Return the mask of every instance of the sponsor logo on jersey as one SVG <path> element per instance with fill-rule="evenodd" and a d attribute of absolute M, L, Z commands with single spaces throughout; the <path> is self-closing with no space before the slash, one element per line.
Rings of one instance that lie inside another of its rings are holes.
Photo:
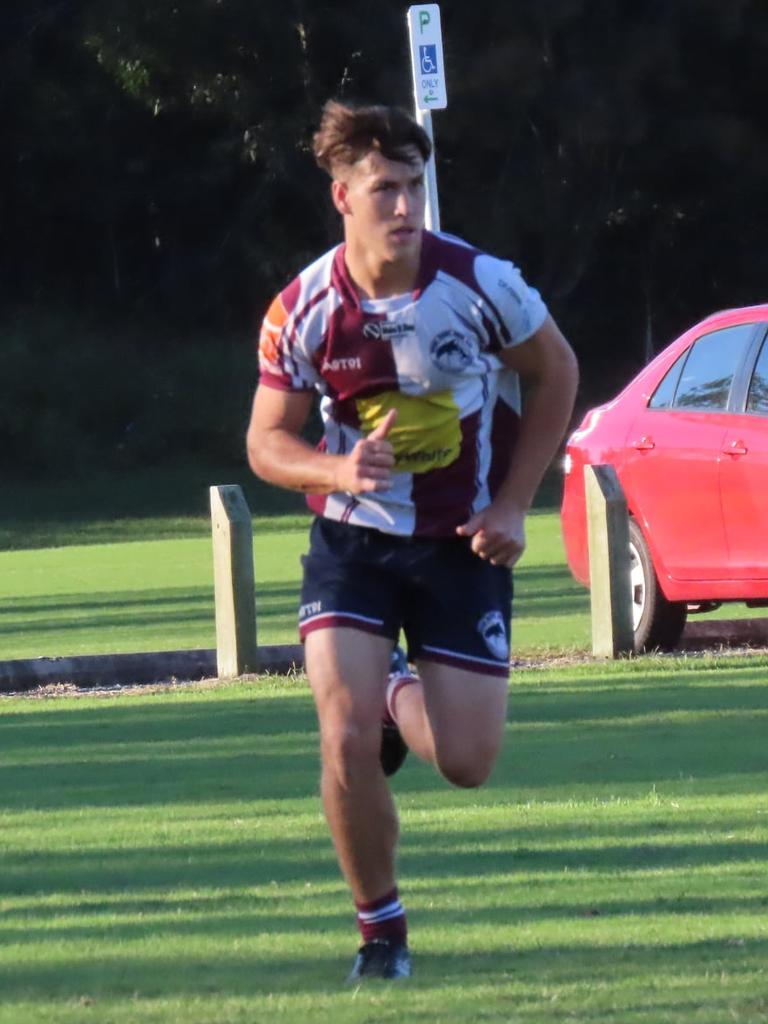
<path fill-rule="evenodd" d="M 378 426 L 391 409 L 397 410 L 397 418 L 388 435 L 395 458 L 395 471 L 407 473 L 423 473 L 451 465 L 460 456 L 461 432 L 459 410 L 452 392 L 446 391 L 414 396 L 397 391 L 384 392 L 355 400 L 361 431 L 366 436 Z"/>
<path fill-rule="evenodd" d="M 452 449 L 448 447 L 444 447 L 430 450 L 408 452 L 400 462 L 407 461 L 412 467 L 420 464 L 429 465 L 445 465 L 450 463 L 453 453 Z"/>
<path fill-rule="evenodd" d="M 379 340 L 391 341 L 404 336 L 415 332 L 415 324 L 389 321 L 370 321 L 365 324 L 363 328 L 363 335 L 368 338 Z"/>
<path fill-rule="evenodd" d="M 460 372 L 473 362 L 476 352 L 476 343 L 473 339 L 454 330 L 448 329 L 437 335 L 430 343 L 430 355 L 434 364 L 441 370 L 449 372 Z"/>
<path fill-rule="evenodd" d="M 362 362 L 360 357 L 348 357 L 344 358 L 338 358 L 330 360 L 325 359 L 321 367 L 321 373 L 349 370 L 362 370 Z"/>
<path fill-rule="evenodd" d="M 485 614 L 478 623 L 477 628 L 483 638 L 486 646 L 493 656 L 499 660 L 507 660 L 509 656 L 509 647 L 504 622 L 500 612 L 495 610 Z"/>

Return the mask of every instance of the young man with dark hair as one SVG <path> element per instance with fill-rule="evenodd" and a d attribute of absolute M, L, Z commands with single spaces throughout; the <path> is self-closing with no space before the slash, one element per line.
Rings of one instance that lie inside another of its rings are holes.
<path fill-rule="evenodd" d="M 461 240 L 424 230 L 424 166 L 432 147 L 421 127 L 398 108 L 327 104 L 314 140 L 317 163 L 331 174 L 331 198 L 344 223 L 344 242 L 309 266 L 272 302 L 260 338 L 260 375 L 248 435 L 249 465 L 265 481 L 307 493 L 314 513 L 298 623 L 321 734 L 323 804 L 341 869 L 352 892 L 363 941 L 350 977 L 407 977 L 411 972 L 405 916 L 394 878 L 398 819 L 384 776 L 398 765 L 382 748 L 382 717 L 387 741 L 397 740 L 396 725 L 406 745 L 456 786 L 477 787 L 489 776 L 504 732 L 508 685 L 512 566 L 523 552 L 525 513 L 569 423 L 577 380 L 576 359 L 536 291 L 528 287 L 514 265 L 481 252 Z M 317 392 L 325 435 L 317 450 L 300 438 Z M 419 678 L 399 664 L 388 685 L 390 661 L 401 627 Z M 529 385 L 522 410 L 517 379 Z"/>

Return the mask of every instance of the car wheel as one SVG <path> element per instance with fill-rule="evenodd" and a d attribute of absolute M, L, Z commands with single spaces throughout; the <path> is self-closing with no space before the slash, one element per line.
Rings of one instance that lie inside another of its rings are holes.
<path fill-rule="evenodd" d="M 659 584 L 645 538 L 635 520 L 630 519 L 629 525 L 630 547 L 630 571 L 632 592 L 635 653 L 639 653 L 655 649 L 672 650 L 679 642 L 687 617 L 686 603 L 669 601 L 664 595 Z"/>

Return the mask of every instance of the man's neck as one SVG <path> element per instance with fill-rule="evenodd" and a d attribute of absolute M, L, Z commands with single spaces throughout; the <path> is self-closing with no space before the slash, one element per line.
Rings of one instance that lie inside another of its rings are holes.
<path fill-rule="evenodd" d="M 348 239 L 345 254 L 345 261 L 349 275 L 362 297 L 375 299 L 391 297 L 413 291 L 417 281 L 420 265 L 420 247 L 410 258 L 395 262 L 383 262 L 378 260 L 363 249 L 359 250 Z"/>

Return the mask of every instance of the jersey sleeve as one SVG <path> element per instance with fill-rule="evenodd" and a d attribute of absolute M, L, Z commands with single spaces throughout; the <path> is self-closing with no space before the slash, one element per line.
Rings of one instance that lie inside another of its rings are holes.
<path fill-rule="evenodd" d="M 279 390 L 290 391 L 305 391 L 314 389 L 319 380 L 319 375 L 304 351 L 301 338 L 286 307 L 285 294 L 281 293 L 272 302 L 261 325 L 258 350 L 259 356 L 260 384 Z"/>
<path fill-rule="evenodd" d="M 481 286 L 491 298 L 500 321 L 499 339 L 502 347 L 512 347 L 528 339 L 542 326 L 548 315 L 548 310 L 538 291 L 526 283 L 520 271 L 512 262 L 499 260 L 483 255 L 477 259 L 475 271 Z"/>

